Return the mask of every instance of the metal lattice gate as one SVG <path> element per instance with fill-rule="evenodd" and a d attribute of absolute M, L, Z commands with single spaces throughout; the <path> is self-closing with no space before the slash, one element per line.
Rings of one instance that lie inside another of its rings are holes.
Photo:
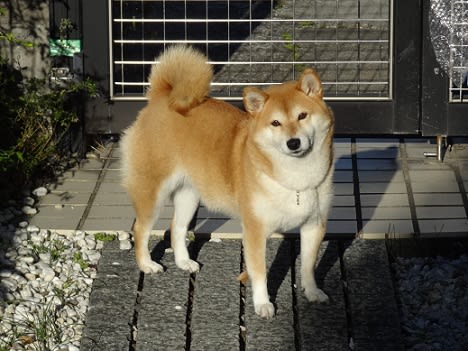
<path fill-rule="evenodd" d="M 147 78 L 157 56 L 169 45 L 180 43 L 192 44 L 206 54 L 215 68 L 215 77 L 212 87 L 212 95 L 238 105 L 243 87 L 251 85 L 261 86 L 279 83 L 293 79 L 306 67 L 315 67 L 321 76 L 326 98 L 336 117 L 336 133 L 344 134 L 468 135 L 468 88 L 466 74 L 468 70 L 468 0 L 435 0 L 421 1 L 387 0 L 116 0 L 99 1 L 61 0 L 60 4 L 81 1 L 83 73 L 98 82 L 102 97 L 87 102 L 86 129 L 89 133 L 118 133 L 129 125 L 146 102 Z"/>
<path fill-rule="evenodd" d="M 314 67 L 319 73 L 323 81 L 325 96 L 329 99 L 349 99 L 388 100 L 392 98 L 392 0 L 318 0 L 312 2 L 308 0 L 238 0 L 216 1 L 211 0 L 159 1 L 109 0 L 111 83 L 111 99 L 143 99 L 147 86 L 147 77 L 156 57 L 168 45 L 179 43 L 189 43 L 206 53 L 216 72 L 212 88 L 212 95 L 227 100 L 238 100 L 242 95 L 242 88 L 249 85 L 263 86 L 294 79 L 306 67 Z"/>

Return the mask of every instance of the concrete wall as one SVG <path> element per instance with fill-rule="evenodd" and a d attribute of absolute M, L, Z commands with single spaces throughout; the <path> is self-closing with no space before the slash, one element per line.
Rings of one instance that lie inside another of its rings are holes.
<path fill-rule="evenodd" d="M 0 43 L 0 54 L 3 58 L 7 58 L 17 66 L 23 68 L 23 74 L 28 77 L 43 77 L 48 74 L 51 60 L 49 56 L 48 44 L 49 32 L 49 2 L 46 0 L 1 0 L 0 7 L 6 10 L 6 14 L 0 17 L 0 30 L 5 33 L 12 32 L 17 39 L 30 41 L 34 43 L 33 48 L 25 48 L 19 45 L 2 40 Z"/>

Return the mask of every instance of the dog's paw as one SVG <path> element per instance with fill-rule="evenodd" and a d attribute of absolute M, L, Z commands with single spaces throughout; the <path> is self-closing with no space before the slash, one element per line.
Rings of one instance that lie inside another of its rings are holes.
<path fill-rule="evenodd" d="M 259 304 L 255 305 L 255 313 L 261 317 L 264 318 L 269 319 L 275 316 L 275 309 L 273 304 L 269 302 L 267 303 Z"/>
<path fill-rule="evenodd" d="M 320 289 L 316 288 L 314 289 L 306 289 L 305 288 L 304 293 L 308 301 L 312 302 L 323 303 L 328 303 L 329 301 L 329 297 Z"/>
<path fill-rule="evenodd" d="M 197 262 L 190 259 L 186 259 L 182 260 L 176 261 L 176 266 L 185 271 L 187 271 L 191 273 L 195 273 L 199 271 L 200 269 L 200 267 L 198 263 Z"/>
<path fill-rule="evenodd" d="M 163 266 L 151 260 L 150 260 L 148 261 L 147 261 L 139 263 L 139 266 L 140 270 L 146 274 L 159 273 L 163 272 L 164 270 Z"/>

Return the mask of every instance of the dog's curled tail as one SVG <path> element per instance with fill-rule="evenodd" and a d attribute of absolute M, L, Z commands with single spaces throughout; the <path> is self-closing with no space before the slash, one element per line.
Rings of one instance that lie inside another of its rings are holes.
<path fill-rule="evenodd" d="M 148 100 L 152 100 L 165 95 L 168 99 L 169 108 L 183 114 L 200 103 L 205 99 L 209 92 L 213 74 L 212 66 L 207 63 L 207 58 L 200 52 L 191 47 L 179 45 L 168 48 L 157 60 L 160 63 L 153 65 L 149 79 L 150 87 L 147 93 Z"/>

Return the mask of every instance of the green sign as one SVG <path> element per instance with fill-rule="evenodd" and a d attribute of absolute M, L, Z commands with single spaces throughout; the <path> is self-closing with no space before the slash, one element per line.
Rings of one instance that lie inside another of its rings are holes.
<path fill-rule="evenodd" d="M 79 53 L 81 50 L 81 40 L 77 39 L 49 39 L 49 44 L 50 56 L 72 56 L 76 53 Z"/>

